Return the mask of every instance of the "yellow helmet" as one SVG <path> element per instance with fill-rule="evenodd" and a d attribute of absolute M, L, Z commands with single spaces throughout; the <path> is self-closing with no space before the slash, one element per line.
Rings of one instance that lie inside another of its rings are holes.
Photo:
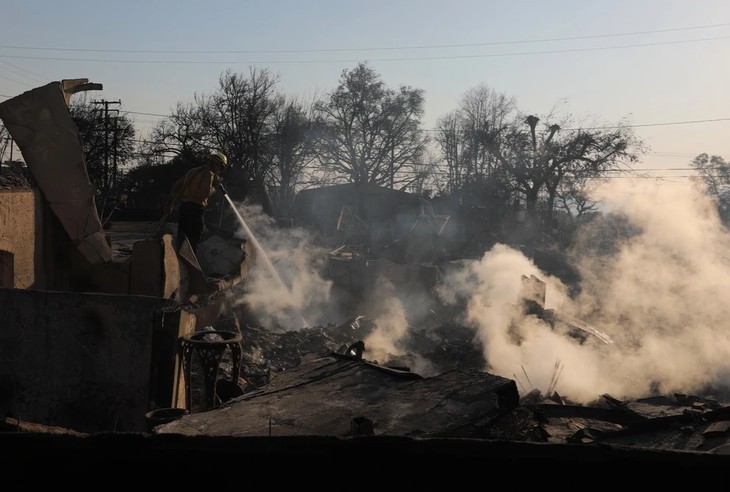
<path fill-rule="evenodd" d="M 208 160 L 209 163 L 213 163 L 221 165 L 224 168 L 226 168 L 228 164 L 228 160 L 225 154 L 218 152 L 219 153 L 214 153 L 209 155 Z"/>

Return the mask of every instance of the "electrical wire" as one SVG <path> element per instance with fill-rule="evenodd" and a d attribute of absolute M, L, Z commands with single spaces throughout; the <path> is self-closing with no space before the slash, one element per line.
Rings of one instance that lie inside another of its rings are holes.
<path fill-rule="evenodd" d="M 728 39 L 730 36 L 720 36 L 718 37 L 684 40 L 597 47 L 534 51 L 522 52 L 463 55 L 456 55 L 386 58 L 368 58 L 369 62 L 432 61 L 437 60 L 473 59 L 502 57 L 587 52 L 631 48 L 680 44 Z M 209 60 L 131 60 L 109 59 L 78 58 L 44 57 L 14 55 L 0 55 L 0 58 L 77 62 L 140 64 L 217 64 L 234 65 L 238 64 L 255 65 L 331 63 L 355 63 L 363 61 L 362 59 L 305 60 Z"/>
<path fill-rule="evenodd" d="M 140 54 L 263 54 L 286 53 L 313 53 L 363 51 L 377 51 L 456 48 L 502 45 L 537 43 L 592 39 L 652 34 L 690 30 L 714 28 L 730 26 L 730 22 L 715 24 L 664 29 L 592 35 L 533 39 L 529 40 L 517 40 L 471 43 L 432 45 L 412 45 L 389 47 L 347 48 L 301 49 L 269 50 L 126 50 L 79 48 L 40 47 L 11 45 L 0 45 L 0 48 L 11 49 L 80 52 L 111 53 Z"/>

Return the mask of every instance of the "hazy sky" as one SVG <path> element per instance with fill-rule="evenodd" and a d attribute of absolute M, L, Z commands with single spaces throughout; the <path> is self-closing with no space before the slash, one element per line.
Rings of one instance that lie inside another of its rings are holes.
<path fill-rule="evenodd" d="M 659 168 L 655 176 L 685 176 L 689 161 L 700 152 L 730 157 L 730 2 L 726 0 L 526 1 L 453 0 L 283 1 L 149 1 L 102 2 L 94 1 L 38 2 L 27 0 L 4 0 L 0 17 L 0 101 L 44 84 L 65 78 L 86 78 L 104 85 L 104 91 L 90 93 L 97 99 L 118 100 L 142 133 L 179 102 L 190 102 L 195 93 L 210 94 L 216 90 L 219 76 L 227 69 L 247 74 L 250 66 L 265 67 L 280 77 L 280 90 L 303 98 L 333 90 L 342 71 L 367 61 L 392 89 L 404 84 L 425 90 L 425 127 L 433 128 L 438 118 L 456 107 L 464 91 L 482 84 L 516 98 L 521 111 L 542 115 L 561 103 L 561 112 L 610 125 L 627 118 L 652 151 L 638 167 Z"/>

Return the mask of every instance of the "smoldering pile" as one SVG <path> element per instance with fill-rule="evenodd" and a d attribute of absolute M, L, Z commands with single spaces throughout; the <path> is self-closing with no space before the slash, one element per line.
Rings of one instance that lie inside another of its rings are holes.
<path fill-rule="evenodd" d="M 365 340 L 376 328 L 374 321 L 364 316 L 355 316 L 339 324 L 333 323 L 296 330 L 286 330 L 249 324 L 239 324 L 235 316 L 219 319 L 214 329 L 225 331 L 239 331 L 242 335 L 242 350 L 240 376 L 246 387 L 259 387 L 266 384 L 272 375 L 299 365 L 305 356 L 323 356 L 333 353 L 345 354 L 352 345 Z M 379 361 L 368 357 L 368 349 L 365 343 L 362 358 L 374 363 L 411 370 L 417 365 L 421 367 L 428 366 L 430 373 L 439 373 L 451 370 L 470 368 L 482 368 L 484 363 L 480 348 L 474 339 L 474 332 L 466 327 L 455 324 L 439 326 L 435 328 L 413 329 L 402 339 L 399 347 L 401 354 Z M 221 363 L 221 370 L 230 374 L 230 360 L 224 359 Z"/>

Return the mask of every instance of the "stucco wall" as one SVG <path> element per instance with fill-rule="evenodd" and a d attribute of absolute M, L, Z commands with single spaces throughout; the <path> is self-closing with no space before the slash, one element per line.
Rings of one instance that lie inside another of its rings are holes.
<path fill-rule="evenodd" d="M 43 261 L 44 251 L 42 238 L 43 224 L 42 219 L 43 215 L 40 195 L 37 191 L 26 189 L 24 190 L 0 190 L 0 251 L 10 253 L 12 256 L 3 253 L 2 257 L 6 262 L 11 257 L 13 261 L 12 270 L 12 286 L 4 282 L 0 286 L 22 289 L 45 288 L 45 278 L 43 270 Z"/>
<path fill-rule="evenodd" d="M 194 329 L 194 317 L 170 309 L 165 299 L 142 296 L 87 294 L 9 289 L 0 289 L 0 303 L 3 307 L 3 321 L 0 326 L 0 414 L 13 416 L 25 421 L 70 428 L 84 432 L 111 431 L 143 431 L 148 428 L 143 414 L 152 409 L 174 406 L 181 401 L 178 351 L 178 337 Z"/>

